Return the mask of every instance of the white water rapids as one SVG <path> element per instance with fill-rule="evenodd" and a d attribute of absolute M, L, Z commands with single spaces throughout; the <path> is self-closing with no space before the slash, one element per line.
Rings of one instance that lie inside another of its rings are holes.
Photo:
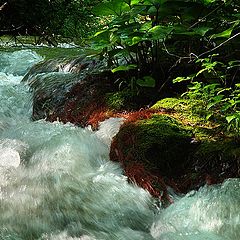
<path fill-rule="evenodd" d="M 27 87 L 21 83 L 21 79 L 31 66 L 41 60 L 41 57 L 31 50 L 23 50 L 14 52 L 0 52 L 0 240 L 30 240 L 34 239 L 51 240 L 240 240 L 240 179 L 228 180 L 221 185 L 201 188 L 198 192 L 192 192 L 183 197 L 176 200 L 174 204 L 165 209 L 159 209 L 154 205 L 154 201 L 146 191 L 128 183 L 126 177 L 122 176 L 122 171 L 118 164 L 109 161 L 109 138 L 116 133 L 120 123 L 113 118 L 102 124 L 102 128 L 96 133 L 89 130 L 76 127 L 70 124 L 49 123 L 44 120 L 34 122 L 30 121 L 31 113 L 30 94 Z"/>

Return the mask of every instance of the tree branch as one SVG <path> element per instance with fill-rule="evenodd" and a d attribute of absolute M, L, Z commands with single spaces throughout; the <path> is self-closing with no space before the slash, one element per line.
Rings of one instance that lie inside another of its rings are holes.
<path fill-rule="evenodd" d="M 224 1 L 224 3 L 220 5 L 216 8 L 214 9 L 209 13 L 203 17 L 197 20 L 199 21 L 196 22 L 187 29 L 190 30 L 191 29 L 197 25 L 201 22 L 205 21 L 207 17 L 211 15 L 212 14 L 226 3 Z"/>
<path fill-rule="evenodd" d="M 7 2 L 4 3 L 4 5 L 3 3 L 1 7 L 0 5 L 0 11 L 4 9 L 3 8 L 7 5 Z"/>
<path fill-rule="evenodd" d="M 225 44 L 232 40 L 233 39 L 240 35 L 240 32 L 238 32 L 238 33 L 229 38 L 217 46 L 212 49 L 209 50 L 199 55 L 198 58 L 199 58 L 205 55 L 206 54 L 210 53 L 221 47 Z"/>

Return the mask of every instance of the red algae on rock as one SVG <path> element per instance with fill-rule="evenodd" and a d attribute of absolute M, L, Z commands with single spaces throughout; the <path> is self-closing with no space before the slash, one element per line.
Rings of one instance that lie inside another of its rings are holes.
<path fill-rule="evenodd" d="M 140 119 L 134 122 L 133 121 L 127 122 L 122 126 L 119 132 L 113 140 L 110 152 L 110 159 L 114 161 L 119 161 L 125 170 L 125 174 L 129 177 L 129 180 L 136 183 L 150 192 L 153 196 L 161 198 L 171 203 L 171 200 L 167 193 L 167 185 L 172 185 L 177 191 L 178 189 L 171 182 L 172 176 L 180 174 L 188 159 L 188 156 L 193 147 L 191 144 L 191 132 L 187 131 L 180 123 L 168 116 L 161 114 L 150 114 L 147 118 L 144 114 L 144 119 Z"/>

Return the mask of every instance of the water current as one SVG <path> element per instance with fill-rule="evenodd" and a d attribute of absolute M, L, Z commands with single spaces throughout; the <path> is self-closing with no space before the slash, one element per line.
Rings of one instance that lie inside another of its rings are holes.
<path fill-rule="evenodd" d="M 95 132 L 59 122 L 50 123 L 43 120 L 31 122 L 31 94 L 27 86 L 20 82 L 24 75 L 35 64 L 43 59 L 32 50 L 22 50 L 13 52 L 0 52 L 0 240 L 30 240 L 34 239 L 51 240 L 240 240 L 240 179 L 226 180 L 222 185 L 202 187 L 199 191 L 190 192 L 185 196 L 175 197 L 175 203 L 165 209 L 156 206 L 156 202 L 146 191 L 128 183 L 119 165 L 110 161 L 108 156 L 111 137 L 118 131 L 121 119 L 110 119 L 101 124 L 100 130 Z"/>

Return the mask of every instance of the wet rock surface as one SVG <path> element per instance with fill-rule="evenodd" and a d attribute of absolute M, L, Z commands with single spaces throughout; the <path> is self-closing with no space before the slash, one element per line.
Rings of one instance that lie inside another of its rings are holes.
<path fill-rule="evenodd" d="M 45 118 L 51 121 L 59 120 L 63 122 L 71 122 L 82 126 L 86 126 L 86 120 L 92 112 L 104 107 L 105 100 L 104 95 L 112 89 L 112 82 L 110 78 L 111 74 L 106 68 L 104 63 L 94 60 L 90 60 L 83 57 L 76 59 L 55 59 L 40 63 L 34 66 L 25 76 L 23 80 L 28 83 L 33 93 L 33 119 L 36 120 Z"/>

